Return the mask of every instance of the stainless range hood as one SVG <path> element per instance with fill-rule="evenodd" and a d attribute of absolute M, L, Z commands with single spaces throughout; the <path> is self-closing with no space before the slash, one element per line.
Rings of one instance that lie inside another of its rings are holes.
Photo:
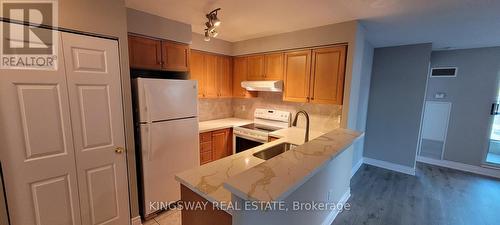
<path fill-rule="evenodd" d="M 273 81 L 245 81 L 241 82 L 241 86 L 247 90 L 250 91 L 258 91 L 277 92 L 282 92 L 283 88 L 283 81 L 281 80 L 277 80 Z"/>

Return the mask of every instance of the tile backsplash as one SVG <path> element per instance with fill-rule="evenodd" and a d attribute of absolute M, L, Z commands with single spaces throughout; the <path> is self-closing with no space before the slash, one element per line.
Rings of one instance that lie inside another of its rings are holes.
<path fill-rule="evenodd" d="M 305 110 L 309 114 L 311 122 L 310 126 L 312 130 L 325 131 L 325 132 L 340 126 L 340 122 L 342 106 L 336 105 L 302 103 L 284 102 L 282 99 L 282 93 L 264 92 L 259 92 L 259 97 L 248 99 L 233 99 L 232 104 L 234 117 L 249 119 L 252 119 L 255 108 L 266 108 L 287 111 L 291 112 L 295 116 L 296 111 Z M 299 117 L 298 126 L 303 128 L 305 125 L 305 119 Z"/>
<path fill-rule="evenodd" d="M 199 113 L 199 120 L 202 121 L 218 119 L 233 117 L 233 114 L 232 99 L 228 98 L 223 98 L 225 99 L 199 99 L 198 107 Z"/>
<path fill-rule="evenodd" d="M 253 119 L 253 113 L 256 108 L 262 108 L 289 111 L 294 116 L 297 111 L 304 110 L 310 115 L 311 124 L 310 125 L 312 130 L 323 131 L 325 132 L 340 126 L 340 122 L 342 106 L 337 105 L 284 102 L 282 99 L 282 93 L 264 92 L 259 92 L 259 97 L 246 99 L 199 99 L 199 120 L 203 121 L 233 117 L 248 119 Z M 305 118 L 299 118 L 298 127 L 305 127 Z"/>

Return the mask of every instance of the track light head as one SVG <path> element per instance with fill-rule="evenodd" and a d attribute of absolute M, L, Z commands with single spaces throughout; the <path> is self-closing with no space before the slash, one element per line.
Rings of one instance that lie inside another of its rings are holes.
<path fill-rule="evenodd" d="M 209 21 L 205 23 L 206 27 L 205 32 L 205 41 L 209 41 L 211 37 L 216 37 L 218 34 L 217 30 L 216 32 L 216 27 L 220 26 L 221 22 L 218 18 L 217 15 L 218 11 L 222 8 L 217 8 L 206 15 L 206 17 L 208 20 Z"/>
<path fill-rule="evenodd" d="M 210 41 L 210 36 L 208 30 L 205 30 L 204 41 Z"/>

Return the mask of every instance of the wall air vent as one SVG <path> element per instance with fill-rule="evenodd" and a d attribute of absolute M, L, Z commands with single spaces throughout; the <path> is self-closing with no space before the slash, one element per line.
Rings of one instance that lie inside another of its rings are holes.
<path fill-rule="evenodd" d="M 437 67 L 431 69 L 431 77 L 456 77 L 458 68 L 456 67 Z"/>

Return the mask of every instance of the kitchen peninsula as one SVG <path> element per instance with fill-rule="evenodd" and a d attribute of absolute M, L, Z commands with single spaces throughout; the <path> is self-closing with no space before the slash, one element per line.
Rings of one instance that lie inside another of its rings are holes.
<path fill-rule="evenodd" d="M 334 219 L 338 211 L 334 210 L 309 211 L 303 210 L 285 214 L 285 210 L 245 210 L 242 206 L 251 202 L 270 203 L 279 202 L 292 211 L 293 202 L 320 202 L 341 203 L 346 201 L 350 195 L 350 178 L 352 159 L 352 144 L 362 135 L 357 132 L 345 129 L 336 129 L 328 133 L 317 136 L 311 136 L 312 140 L 306 143 L 296 135 L 283 136 L 279 139 L 184 172 L 177 174 L 176 178 L 181 184 L 181 198 L 183 202 L 201 201 L 210 206 L 201 210 L 182 210 L 182 225 L 225 224 L 241 225 L 252 224 L 322 224 Z M 256 153 L 284 143 L 290 143 L 296 147 L 267 160 L 255 157 Z M 239 208 L 233 207 L 239 204 Z"/>

